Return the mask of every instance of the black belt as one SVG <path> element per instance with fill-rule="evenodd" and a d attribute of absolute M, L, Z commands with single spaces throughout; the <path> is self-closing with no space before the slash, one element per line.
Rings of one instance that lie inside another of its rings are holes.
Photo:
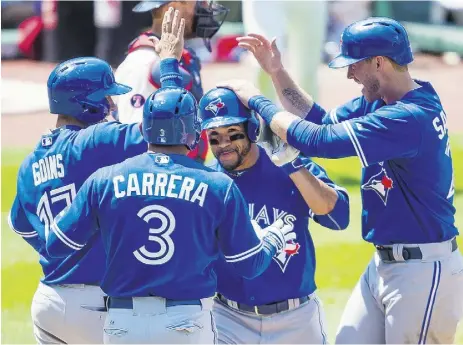
<path fill-rule="evenodd" d="M 218 293 L 216 298 L 223 303 L 227 305 L 232 308 L 238 309 L 238 310 L 257 314 L 258 315 L 270 315 L 282 312 L 287 311 L 294 308 L 290 304 L 288 300 L 281 301 L 257 306 L 250 306 L 245 304 L 234 302 L 228 299 L 222 295 Z M 299 301 L 299 306 L 305 303 L 311 299 L 309 295 L 294 299 Z"/>
<path fill-rule="evenodd" d="M 402 255 L 404 260 L 408 260 L 415 259 L 421 260 L 423 257 L 420 247 L 403 247 L 402 251 Z M 394 258 L 393 252 L 393 248 L 381 246 L 379 245 L 375 245 L 376 249 L 381 260 L 389 262 L 394 262 L 398 261 Z M 452 247 L 451 251 L 454 252 L 458 247 L 457 241 L 455 237 L 451 242 Z"/>
<path fill-rule="evenodd" d="M 108 309 L 133 309 L 133 299 L 131 298 L 119 298 L 109 297 L 107 303 Z M 169 307 L 183 305 L 197 305 L 201 306 L 202 305 L 200 300 L 176 300 L 166 299 L 166 307 Z"/>

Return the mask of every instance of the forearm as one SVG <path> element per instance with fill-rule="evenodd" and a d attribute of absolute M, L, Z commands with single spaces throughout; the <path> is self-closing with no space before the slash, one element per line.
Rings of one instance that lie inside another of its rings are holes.
<path fill-rule="evenodd" d="M 313 106 L 314 102 L 311 96 L 302 89 L 291 77 L 286 69 L 282 68 L 271 76 L 274 85 L 282 105 L 287 111 L 299 117 L 304 118 L 309 113 Z"/>
<path fill-rule="evenodd" d="M 161 73 L 160 79 L 162 87 L 182 87 L 182 82 L 183 78 L 179 70 L 179 61 L 174 58 L 169 58 L 161 60 L 160 65 L 160 75 Z"/>
<path fill-rule="evenodd" d="M 290 175 L 289 176 L 296 186 L 308 206 L 313 212 L 316 215 L 324 215 L 330 213 L 334 208 L 338 199 L 338 195 L 336 191 L 325 183 L 311 174 L 306 168 L 302 168 Z"/>

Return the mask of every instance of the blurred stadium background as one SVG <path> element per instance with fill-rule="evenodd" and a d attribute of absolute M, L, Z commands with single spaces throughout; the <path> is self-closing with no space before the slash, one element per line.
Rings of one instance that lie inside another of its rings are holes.
<path fill-rule="evenodd" d="M 42 132 L 54 126 L 55 117 L 48 114 L 46 83 L 48 75 L 57 62 L 77 56 L 94 55 L 107 60 L 116 68 L 124 58 L 128 43 L 141 32 L 151 26 L 150 14 L 137 14 L 130 12 L 136 1 L 103 0 L 99 1 L 1 1 L 1 71 L 2 75 L 1 102 L 1 231 L 2 282 L 1 287 L 1 343 L 34 343 L 30 321 L 30 302 L 41 274 L 37 257 L 31 248 L 7 227 L 6 217 L 15 194 L 16 176 L 19 164 L 35 145 Z M 310 78 L 305 78 L 302 83 L 307 90 L 316 94 L 316 100 L 329 109 L 358 95 L 360 90 L 345 78 L 345 72 L 329 70 L 325 64 L 337 51 L 340 34 L 345 25 L 368 16 L 388 16 L 399 20 L 407 27 L 416 57 L 410 69 L 414 77 L 431 81 L 439 94 L 448 116 L 456 183 L 457 227 L 463 229 L 463 116 L 460 103 L 462 93 L 458 86 L 463 80 L 463 0 L 417 1 L 326 1 L 326 17 L 321 22 L 317 10 L 300 10 L 301 2 L 293 1 L 267 1 L 261 0 L 259 5 L 267 15 L 275 17 L 281 33 L 277 38 L 282 47 L 293 39 L 284 52 L 284 57 L 294 65 L 289 67 L 294 76 L 307 76 L 311 61 L 321 61 Z M 346 231 L 337 234 L 311 224 L 317 252 L 317 284 L 325 305 L 330 341 L 334 340 L 335 331 L 345 303 L 358 278 L 367 264 L 373 252 L 372 246 L 362 242 L 360 235 L 360 196 L 359 191 L 360 163 L 354 158 L 338 160 L 319 160 L 336 182 L 348 188 L 351 199 L 351 224 Z M 256 72 L 256 67 L 245 53 L 236 46 L 236 37 L 246 32 L 242 1 L 218 1 L 231 9 L 227 20 L 213 40 L 213 53 L 204 50 L 201 40 L 193 40 L 186 43 L 195 48 L 203 62 L 202 76 L 205 90 L 214 86 L 216 82 L 230 78 L 251 78 L 271 96 L 271 85 Z M 456 343 L 463 343 L 463 325 L 459 326 Z M 318 49 L 314 41 L 319 34 L 322 43 Z M 309 62 L 305 66 L 296 62 L 305 59 Z M 291 9 L 281 13 L 281 8 Z M 460 238 L 460 251 L 463 244 Z"/>

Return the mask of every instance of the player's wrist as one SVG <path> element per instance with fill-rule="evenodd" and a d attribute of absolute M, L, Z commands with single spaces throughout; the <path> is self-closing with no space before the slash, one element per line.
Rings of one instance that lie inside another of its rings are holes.
<path fill-rule="evenodd" d="M 250 98 L 248 102 L 249 109 L 256 111 L 264 120 L 268 124 L 270 124 L 274 116 L 280 111 L 278 107 L 269 99 L 262 95 L 258 95 Z"/>
<path fill-rule="evenodd" d="M 174 57 L 172 58 L 166 58 L 161 60 L 160 65 L 160 76 L 161 86 L 164 87 L 172 86 L 177 87 L 182 87 L 183 78 L 180 73 L 178 60 Z"/>
<path fill-rule="evenodd" d="M 295 159 L 288 163 L 280 167 L 285 174 L 289 176 L 294 173 L 298 171 L 304 167 L 304 164 L 301 158 L 300 157 L 296 157 Z"/>

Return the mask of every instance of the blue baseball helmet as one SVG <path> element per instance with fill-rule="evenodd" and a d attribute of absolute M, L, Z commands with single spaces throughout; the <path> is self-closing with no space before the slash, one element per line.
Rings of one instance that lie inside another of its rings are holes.
<path fill-rule="evenodd" d="M 260 132 L 260 123 L 255 113 L 244 106 L 237 96 L 232 90 L 225 88 L 214 88 L 205 94 L 201 99 L 199 103 L 199 111 L 201 122 L 201 129 L 203 130 L 232 125 L 241 123 L 245 123 L 248 136 L 251 142 L 256 142 Z"/>
<path fill-rule="evenodd" d="M 389 58 L 399 65 L 407 65 L 413 61 L 413 56 L 408 36 L 404 27 L 398 22 L 392 19 L 383 17 L 374 17 L 364 20 L 358 21 L 348 26 L 343 32 L 341 36 L 341 53 L 329 63 L 329 67 L 334 68 L 340 68 L 345 67 L 370 57 L 380 56 L 384 56 Z"/>
<path fill-rule="evenodd" d="M 106 97 L 109 96 L 125 94 L 133 89 L 123 84 L 116 83 L 112 68 L 108 63 L 100 59 L 92 57 L 73 58 L 60 64 L 51 72 L 47 82 L 50 113 L 71 116 L 86 124 L 94 124 L 104 119 L 109 113 L 110 109 L 110 105 Z"/>
<path fill-rule="evenodd" d="M 185 145 L 191 150 L 195 149 L 200 137 L 200 125 L 198 115 L 197 103 L 193 95 L 188 91 L 182 88 L 173 87 L 167 88 L 160 88 L 152 94 L 144 104 L 143 113 L 143 121 L 142 128 L 143 136 L 146 142 L 156 145 Z"/>
<path fill-rule="evenodd" d="M 193 20 L 193 32 L 195 33 L 196 37 L 203 38 L 205 45 L 210 52 L 211 50 L 211 45 L 210 40 L 219 30 L 226 18 L 229 12 L 229 9 L 212 1 L 196 1 L 195 10 L 195 14 Z M 140 2 L 131 10 L 135 12 L 146 12 L 151 11 L 176 0 L 161 0 L 155 1 L 145 0 Z M 207 3 L 207 6 L 203 6 L 203 3 Z"/>

